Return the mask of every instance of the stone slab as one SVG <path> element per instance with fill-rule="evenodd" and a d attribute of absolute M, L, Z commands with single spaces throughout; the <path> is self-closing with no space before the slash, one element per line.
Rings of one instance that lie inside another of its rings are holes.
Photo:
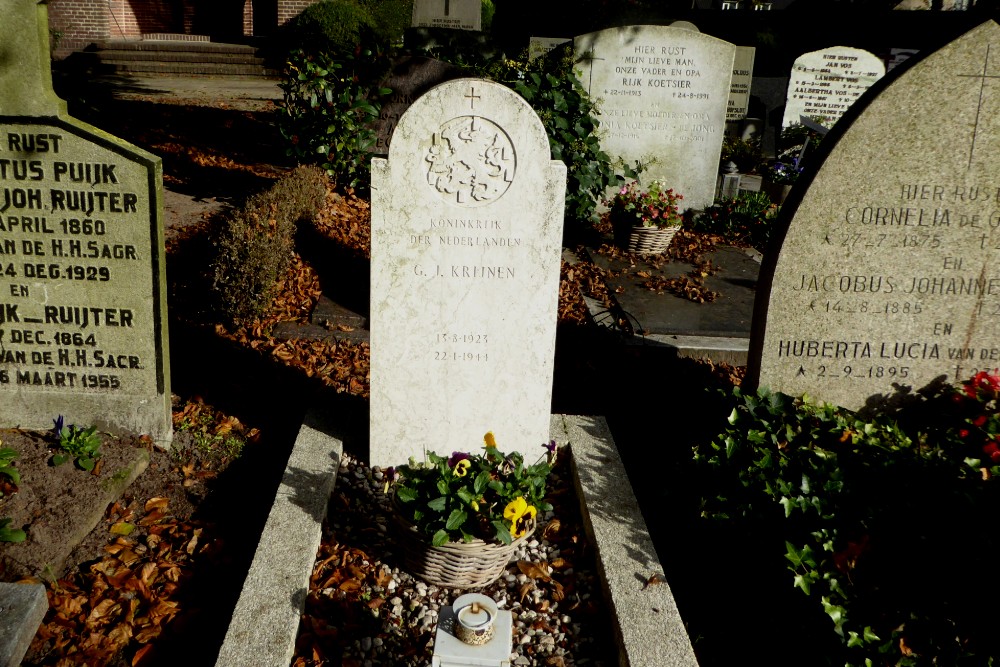
<path fill-rule="evenodd" d="M 582 514 L 588 535 L 593 541 L 598 570 L 613 623 L 612 631 L 619 646 L 619 664 L 634 667 L 696 667 L 697 660 L 668 582 L 648 586 L 644 583 L 655 575 L 663 576 L 663 570 L 609 428 L 604 417 L 552 415 L 552 436 L 558 443 L 569 442 L 572 450 L 574 477 Z"/>
<path fill-rule="evenodd" d="M 513 628 L 512 613 L 508 610 L 499 610 L 494 623 L 495 633 L 492 639 L 485 644 L 476 646 L 465 643 L 454 635 L 455 612 L 452 606 L 442 606 L 439 614 L 432 660 L 432 667 L 510 667 L 509 660 L 513 644 Z"/>
<path fill-rule="evenodd" d="M 446 28 L 477 31 L 482 30 L 482 9 L 481 0 L 414 0 L 411 25 L 415 27 Z"/>
<path fill-rule="evenodd" d="M 48 609 L 48 601 L 45 586 L 37 583 L 0 583 L 0 667 L 16 667 L 20 664 Z"/>
<path fill-rule="evenodd" d="M 760 265 L 746 250 L 732 247 L 720 247 L 705 257 L 720 269 L 717 274 L 706 277 L 705 287 L 722 295 L 713 302 L 697 303 L 668 293 L 656 294 L 641 285 L 649 278 L 637 276 L 636 272 L 642 270 L 652 277 L 666 279 L 684 276 L 694 268 L 691 264 L 680 262 L 668 262 L 658 269 L 645 262 L 639 262 L 627 275 L 607 280 L 610 292 L 623 313 L 627 316 L 637 334 L 646 335 L 652 334 L 686 336 L 748 338 L 750 334 L 756 283 Z M 629 263 L 592 252 L 591 258 L 599 268 L 615 271 L 629 268 Z"/>
<path fill-rule="evenodd" d="M 735 53 L 735 45 L 691 30 L 666 26 L 624 26 L 578 36 L 573 42 L 581 81 L 593 97 L 600 100 L 601 146 L 609 155 L 622 157 L 629 165 L 639 161 L 649 165 L 641 177 L 644 183 L 657 179 L 684 196 L 680 209 L 700 209 L 713 204 Z"/>
<path fill-rule="evenodd" d="M 445 454 L 475 446 L 491 430 L 502 448 L 525 451 L 547 440 L 551 401 L 565 187 L 565 165 L 551 158 L 547 135 L 537 115 L 525 101 L 505 86 L 484 80 L 458 79 L 435 87 L 407 109 L 397 126 L 388 159 L 375 158 L 372 165 L 371 338 L 371 464 L 397 465 L 431 450 Z"/>
<path fill-rule="evenodd" d="M 321 527 L 335 482 L 344 442 L 333 434 L 337 429 L 317 412 L 311 410 L 307 415 L 296 439 L 223 643 L 215 664 L 219 667 L 276 667 L 290 664 L 294 653 L 295 640 L 309 587 L 309 580 L 321 538 Z"/>
<path fill-rule="evenodd" d="M 45 430 L 55 415 L 64 414 L 68 423 L 91 424 L 100 421 L 120 429 L 149 434 L 162 445 L 172 438 L 167 337 L 162 178 L 160 158 L 66 115 L 64 104 L 52 93 L 45 4 L 20 0 L 0 0 L 0 117 L 0 292 L 4 295 L 0 308 L 0 425 Z"/>
<path fill-rule="evenodd" d="M 787 230 L 781 230 L 761 272 L 748 381 L 795 395 L 803 393 L 856 410 L 902 388 L 920 389 L 936 381 L 961 381 L 979 370 L 1000 366 L 1000 275 L 995 257 L 1000 244 L 998 208 L 1000 141 L 1000 90 L 995 82 L 1000 74 L 1000 26 L 989 20 L 907 68 L 898 69 L 847 128 L 835 128 L 826 157 L 809 183 L 797 186 L 785 208 Z"/>
<path fill-rule="evenodd" d="M 799 123 L 802 115 L 809 117 L 819 116 L 826 119 L 823 124 L 831 127 L 868 88 L 885 74 L 885 66 L 881 59 L 867 51 L 851 47 L 834 46 L 803 54 L 794 61 L 790 76 L 785 109 L 782 120 L 783 129 Z"/>

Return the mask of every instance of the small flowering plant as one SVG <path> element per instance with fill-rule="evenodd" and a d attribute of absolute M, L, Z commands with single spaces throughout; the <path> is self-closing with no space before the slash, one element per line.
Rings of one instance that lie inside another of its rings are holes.
<path fill-rule="evenodd" d="M 803 170 L 803 168 L 797 165 L 797 161 L 792 163 L 776 161 L 768 165 L 765 172 L 765 177 L 771 182 L 776 184 L 787 185 L 793 184 L 797 181 Z"/>
<path fill-rule="evenodd" d="M 655 181 L 650 183 L 647 190 L 643 191 L 637 181 L 633 181 L 623 186 L 615 195 L 604 202 L 609 208 L 610 219 L 614 225 L 624 223 L 646 227 L 680 227 L 682 218 L 678 211 L 678 202 L 683 199 L 682 195 L 671 189 L 663 189 L 661 182 Z"/>
<path fill-rule="evenodd" d="M 960 441 L 966 445 L 967 463 L 977 469 L 988 470 L 992 477 L 1000 473 L 1000 370 L 979 372 L 956 388 L 952 399 L 959 410 L 962 422 L 958 428 L 956 433 Z"/>
<path fill-rule="evenodd" d="M 507 544 L 533 530 L 538 511 L 550 511 L 551 505 L 544 500 L 547 479 L 556 457 L 556 445 L 554 441 L 541 446 L 546 449 L 534 464 L 525 465 L 522 454 L 515 452 L 506 455 L 498 449 L 492 432 L 484 436 L 483 453 L 454 452 L 449 458 L 428 451 L 426 462 L 418 463 L 411 458 L 409 464 L 397 467 L 398 478 L 395 482 L 394 491 L 397 510 L 419 530 L 431 537 L 433 546 L 440 546 L 450 541 L 470 542 L 474 539 Z"/>

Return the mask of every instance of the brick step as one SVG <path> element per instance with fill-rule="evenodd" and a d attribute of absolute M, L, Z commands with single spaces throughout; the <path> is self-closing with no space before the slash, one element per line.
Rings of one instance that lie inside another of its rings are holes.
<path fill-rule="evenodd" d="M 265 61 L 252 53 L 218 53 L 175 51 L 140 51 L 107 50 L 97 52 L 98 59 L 103 63 L 136 62 L 193 63 L 236 64 L 263 66 Z"/>
<path fill-rule="evenodd" d="M 266 77 L 278 76 L 280 72 L 268 66 L 264 59 L 258 56 L 257 49 L 250 45 L 218 43 L 198 40 L 146 39 L 134 41 L 115 40 L 100 43 L 83 52 L 83 56 L 102 70 L 120 73 L 148 73 L 194 75 L 220 75 Z"/>
<path fill-rule="evenodd" d="M 205 41 L 157 40 L 144 39 L 142 40 L 116 40 L 102 42 L 95 44 L 95 52 L 112 51 L 144 52 L 151 51 L 174 51 L 212 53 L 233 53 L 256 54 L 257 48 L 244 44 L 233 44 Z"/>
<path fill-rule="evenodd" d="M 260 65 L 197 62 L 193 63 L 152 61 L 116 60 L 103 60 L 101 64 L 105 68 L 121 73 L 143 73 L 240 76 L 273 77 L 280 74 L 274 70 L 266 68 Z"/>

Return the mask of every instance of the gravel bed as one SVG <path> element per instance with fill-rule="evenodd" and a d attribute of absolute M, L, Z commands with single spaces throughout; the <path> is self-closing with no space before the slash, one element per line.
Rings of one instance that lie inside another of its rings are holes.
<path fill-rule="evenodd" d="M 421 666 L 430 664 L 439 611 L 467 591 L 430 585 L 400 570 L 391 535 L 390 506 L 384 471 L 343 455 L 307 600 L 293 666 L 341 664 L 347 667 L 374 667 L 378 665 Z M 515 553 L 499 581 L 476 591 L 494 598 L 501 609 L 511 610 L 514 622 L 511 664 L 519 667 L 542 665 L 549 667 L 610 667 L 618 663 L 612 632 L 595 569 L 592 551 L 583 530 L 568 467 L 568 452 L 564 451 L 549 481 L 549 498 L 554 510 L 544 513 L 532 538 Z"/>

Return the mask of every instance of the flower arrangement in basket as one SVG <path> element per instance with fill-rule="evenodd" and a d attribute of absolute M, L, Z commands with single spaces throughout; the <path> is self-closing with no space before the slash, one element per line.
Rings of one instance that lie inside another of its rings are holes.
<path fill-rule="evenodd" d="M 633 181 L 623 186 L 616 194 L 604 202 L 609 208 L 609 216 L 614 232 L 616 244 L 631 252 L 654 253 L 663 252 L 669 245 L 682 222 L 682 218 L 678 210 L 678 202 L 684 197 L 672 189 L 664 189 L 660 182 L 654 181 L 650 183 L 647 190 L 643 191 L 637 181 Z"/>
<path fill-rule="evenodd" d="M 493 433 L 484 435 L 483 453 L 454 452 L 450 458 L 428 451 L 426 462 L 417 463 L 411 458 L 410 463 L 396 468 L 399 475 L 394 484 L 393 518 L 406 568 L 412 574 L 434 584 L 455 588 L 484 587 L 499 577 L 517 546 L 533 533 L 538 511 L 550 511 L 551 505 L 544 500 L 547 479 L 555 460 L 556 446 L 554 441 L 544 446 L 546 450 L 535 464 L 526 465 L 520 452 L 505 454 L 497 449 Z"/>

